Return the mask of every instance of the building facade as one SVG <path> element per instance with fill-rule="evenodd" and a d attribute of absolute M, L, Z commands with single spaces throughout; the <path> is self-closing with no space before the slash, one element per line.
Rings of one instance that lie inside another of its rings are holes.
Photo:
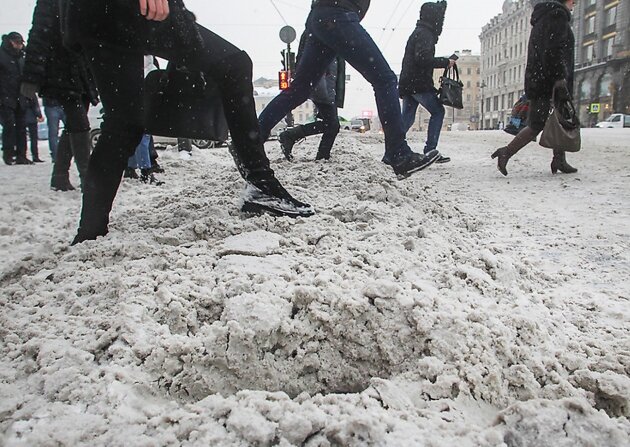
<path fill-rule="evenodd" d="M 493 129 L 498 128 L 505 124 L 510 117 L 512 106 L 524 92 L 524 82 L 527 54 L 527 48 L 531 30 L 530 19 L 534 5 L 540 0 L 505 0 L 501 13 L 484 26 L 480 35 L 481 51 L 481 108 L 480 112 L 483 129 Z"/>
<path fill-rule="evenodd" d="M 277 79 L 260 78 L 254 81 L 254 97 L 257 115 L 259 115 L 267 106 L 280 92 Z M 295 124 L 305 124 L 314 120 L 315 108 L 311 100 L 307 100 L 302 104 L 292 111 L 292 113 Z"/>
<path fill-rule="evenodd" d="M 455 52 L 459 57 L 457 64 L 461 80 L 463 84 L 463 102 L 464 108 L 460 110 L 448 107 L 446 107 L 446 114 L 444 120 L 443 129 L 449 129 L 454 128 L 464 130 L 478 130 L 480 125 L 480 106 L 481 102 L 480 87 L 481 83 L 480 78 L 480 56 L 472 54 L 471 50 L 464 50 Z M 427 111 L 423 108 L 419 106 L 416 119 L 411 130 L 423 131 L 427 129 L 430 117 Z M 444 72 L 441 68 L 434 70 L 434 84 L 439 87 L 439 81 Z"/>
<path fill-rule="evenodd" d="M 577 2 L 573 14 L 573 23 L 576 40 L 576 57 L 575 98 L 582 125 L 590 127 L 605 119 L 613 113 L 623 113 L 630 114 L 630 0 L 582 0 Z"/>

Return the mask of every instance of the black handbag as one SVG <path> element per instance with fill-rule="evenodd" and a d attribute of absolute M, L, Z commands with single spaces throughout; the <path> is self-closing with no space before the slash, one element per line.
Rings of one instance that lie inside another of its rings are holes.
<path fill-rule="evenodd" d="M 218 86 L 212 80 L 207 78 L 200 72 L 191 72 L 187 70 L 178 68 L 173 64 L 169 64 L 166 70 L 155 70 L 150 72 L 145 79 L 144 92 L 144 125 L 148 134 L 159 136 L 220 141 L 226 141 L 228 137 L 228 127 Z"/>
<path fill-rule="evenodd" d="M 459 72 L 456 64 L 451 68 L 453 69 L 446 68 L 440 80 L 439 98 L 442 104 L 458 109 L 463 109 L 463 84 L 460 79 Z M 454 75 L 451 77 L 451 72 Z"/>

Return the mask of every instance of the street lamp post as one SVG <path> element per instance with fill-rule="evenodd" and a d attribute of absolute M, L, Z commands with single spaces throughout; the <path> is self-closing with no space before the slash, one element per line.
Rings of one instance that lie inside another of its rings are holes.
<path fill-rule="evenodd" d="M 482 95 L 481 108 L 481 130 L 484 130 L 485 123 L 484 106 L 485 101 L 484 90 L 486 88 L 486 84 L 485 81 L 482 81 L 480 86 Z"/>

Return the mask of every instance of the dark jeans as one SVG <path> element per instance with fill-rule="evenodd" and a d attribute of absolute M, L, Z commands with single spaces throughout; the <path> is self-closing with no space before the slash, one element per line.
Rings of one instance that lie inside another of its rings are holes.
<path fill-rule="evenodd" d="M 385 135 L 385 158 L 391 161 L 408 156 L 411 152 L 405 138 L 398 95 L 397 78 L 375 43 L 367 32 L 360 24 L 358 14 L 337 7 L 315 7 L 311 12 L 305 25 L 309 34 L 302 52 L 291 87 L 280 94 L 266 107 L 259 117 L 262 136 L 266 139 L 275 125 L 291 110 L 303 103 L 309 96 L 313 87 L 321 78 L 335 57 L 339 56 L 360 72 L 365 79 L 370 82 L 374 90 L 379 116 Z"/>
<path fill-rule="evenodd" d="M 52 160 L 54 162 L 57 153 L 59 141 L 59 123 L 63 121 L 65 126 L 65 115 L 61 106 L 45 106 L 44 109 L 46 117 L 48 129 L 49 147 Z"/>
<path fill-rule="evenodd" d="M 411 128 L 414 123 L 418 106 L 421 105 L 428 111 L 431 116 L 429 123 L 426 142 L 424 150 L 425 154 L 437 148 L 445 114 L 445 110 L 443 105 L 439 99 L 437 93 L 433 92 L 425 92 L 403 97 L 403 101 L 402 112 L 405 129 L 407 131 Z"/>
<path fill-rule="evenodd" d="M 253 182 L 273 177 L 259 134 L 259 128 L 253 96 L 252 63 L 247 54 L 212 32 L 196 24 L 204 43 L 202 51 L 184 47 L 172 47 L 150 39 L 144 48 L 131 48 L 127 51 L 101 46 L 87 49 L 91 67 L 99 90 L 104 112 L 101 135 L 91 156 L 83 198 L 83 206 L 78 239 L 94 238 L 107 232 L 108 217 L 128 159 L 134 152 L 144 134 L 143 111 L 144 54 L 152 54 L 193 70 L 202 71 L 216 82 L 220 90 L 228 125 L 232 138 L 232 152 L 241 175 L 247 180 Z"/>
<path fill-rule="evenodd" d="M 26 158 L 26 151 L 27 145 L 25 117 L 25 110 L 19 106 L 15 109 L 7 107 L 0 106 L 0 121 L 3 127 L 2 136 L 2 149 L 6 157 L 11 157 L 16 156 L 19 158 Z"/>

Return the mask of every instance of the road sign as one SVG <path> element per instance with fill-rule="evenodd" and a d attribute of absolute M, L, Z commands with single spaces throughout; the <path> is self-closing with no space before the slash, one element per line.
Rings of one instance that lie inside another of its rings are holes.
<path fill-rule="evenodd" d="M 600 113 L 601 108 L 601 104 L 599 103 L 593 103 L 591 104 L 590 105 L 590 113 L 592 114 L 596 114 Z"/>
<path fill-rule="evenodd" d="M 296 30 L 292 27 L 287 25 L 287 26 L 282 27 L 280 31 L 279 36 L 282 42 L 289 44 L 296 40 L 296 36 L 297 38 Z"/>

